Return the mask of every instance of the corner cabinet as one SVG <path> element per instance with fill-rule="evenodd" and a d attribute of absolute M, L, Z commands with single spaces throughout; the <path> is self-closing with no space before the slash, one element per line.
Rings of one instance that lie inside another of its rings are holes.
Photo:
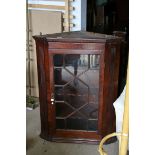
<path fill-rule="evenodd" d="M 97 143 L 106 135 L 115 131 L 115 113 L 113 103 L 117 97 L 120 49 L 120 38 L 108 35 L 85 32 L 65 32 L 65 33 L 41 35 L 39 36 L 33 36 L 36 42 L 37 60 L 38 73 L 39 91 L 41 126 L 41 137 L 47 140 L 61 142 L 73 142 L 80 143 L 84 142 L 89 143 Z"/>

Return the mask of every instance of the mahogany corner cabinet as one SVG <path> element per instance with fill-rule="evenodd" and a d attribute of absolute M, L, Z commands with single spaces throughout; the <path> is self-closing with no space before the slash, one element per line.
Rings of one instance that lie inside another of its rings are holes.
<path fill-rule="evenodd" d="M 109 35 L 78 31 L 76 32 L 68 32 L 52 34 L 33 36 L 36 42 L 37 60 L 38 73 L 39 91 L 41 126 L 41 132 L 40 136 L 44 139 L 51 141 L 61 142 L 92 143 L 97 143 L 105 136 L 115 131 L 115 113 L 113 103 L 117 98 L 120 52 L 120 45 L 121 41 L 119 37 Z"/>

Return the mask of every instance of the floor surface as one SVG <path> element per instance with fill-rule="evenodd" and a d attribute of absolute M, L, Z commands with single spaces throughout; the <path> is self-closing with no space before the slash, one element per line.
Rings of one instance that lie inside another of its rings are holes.
<path fill-rule="evenodd" d="M 35 108 L 37 109 L 31 110 L 27 110 L 27 114 L 26 118 L 27 118 L 26 122 L 27 122 L 26 141 L 27 145 L 26 149 L 27 151 L 27 155 L 99 155 L 98 149 L 98 145 L 79 144 L 63 143 L 59 143 L 49 142 L 44 140 L 39 137 L 40 131 L 40 118 L 39 107 Z M 107 151 L 108 155 L 118 155 L 118 142 L 114 142 L 116 143 L 109 144 L 104 146 L 105 150 Z"/>

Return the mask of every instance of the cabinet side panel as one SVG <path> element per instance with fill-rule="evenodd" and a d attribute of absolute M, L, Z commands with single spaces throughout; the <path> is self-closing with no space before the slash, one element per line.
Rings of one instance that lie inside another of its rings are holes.
<path fill-rule="evenodd" d="M 115 132 L 115 111 L 113 105 L 113 104 L 117 97 L 118 87 L 118 80 L 119 66 L 120 48 L 119 44 L 112 44 L 108 43 L 110 44 L 106 44 L 104 60 L 105 64 L 104 73 L 104 77 L 103 94 L 103 106 L 104 104 L 103 113 L 103 134 L 105 135 Z"/>
<path fill-rule="evenodd" d="M 47 137 L 48 135 L 48 124 L 47 120 L 48 116 L 47 109 L 46 92 L 46 87 L 45 70 L 45 64 L 44 47 L 44 42 L 45 41 L 41 40 L 36 39 L 36 44 L 37 60 L 38 77 L 39 89 L 39 95 L 40 107 L 40 111 L 41 127 L 41 136 L 43 137 Z"/>

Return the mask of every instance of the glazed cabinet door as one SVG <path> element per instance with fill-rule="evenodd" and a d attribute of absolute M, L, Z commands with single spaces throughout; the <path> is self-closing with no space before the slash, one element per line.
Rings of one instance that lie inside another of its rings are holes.
<path fill-rule="evenodd" d="M 50 124 L 51 128 L 55 127 L 55 133 L 57 130 L 74 131 L 79 131 L 92 132 L 97 134 L 100 127 L 101 122 L 99 122 L 99 111 L 100 103 L 102 103 L 101 98 L 102 93 L 100 88 L 102 81 L 100 78 L 101 70 L 101 65 L 103 61 L 102 59 L 103 55 L 99 54 L 102 53 L 99 51 L 95 54 L 81 54 L 74 54 L 74 52 L 61 53 L 57 54 L 54 50 L 49 55 L 50 72 L 51 86 L 51 105 L 52 117 L 50 122 L 54 122 Z"/>

